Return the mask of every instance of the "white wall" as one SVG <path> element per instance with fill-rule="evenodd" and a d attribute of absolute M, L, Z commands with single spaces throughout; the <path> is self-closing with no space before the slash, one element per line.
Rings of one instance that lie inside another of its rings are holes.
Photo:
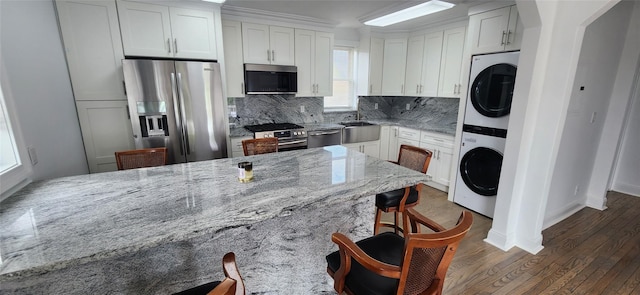
<path fill-rule="evenodd" d="M 613 184 L 613 190 L 633 195 L 640 197 L 640 154 L 638 150 L 640 143 L 640 85 L 636 85 L 635 97 L 630 111 L 630 115 L 626 129 L 620 155 L 618 161 Z"/>
<path fill-rule="evenodd" d="M 543 229 L 565 218 L 585 206 L 586 202 L 586 192 L 595 160 L 598 155 L 597 150 L 609 104 L 618 66 L 621 60 L 621 55 L 634 2 L 622 1 L 586 28 L 576 72 L 564 127 L 553 174 L 547 202 Z M 610 32 L 621 32 L 616 35 Z M 592 115 L 595 119 L 591 123 Z M 579 89 L 584 86 L 584 90 Z"/>
<path fill-rule="evenodd" d="M 33 168 L 32 179 L 36 180 L 89 173 L 85 155 L 68 72 L 57 24 L 53 1 L 44 0 L 34 1 L 4 1 L 0 2 L 0 42 L 2 58 L 15 101 L 15 105 L 24 139 L 26 145 L 34 147 L 37 154 L 38 162 Z"/>

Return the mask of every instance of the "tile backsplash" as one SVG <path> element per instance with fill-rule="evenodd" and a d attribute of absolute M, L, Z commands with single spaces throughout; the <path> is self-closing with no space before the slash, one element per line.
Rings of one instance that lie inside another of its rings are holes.
<path fill-rule="evenodd" d="M 356 112 L 323 112 L 323 97 L 296 97 L 292 95 L 248 95 L 245 97 L 229 98 L 230 109 L 235 111 L 236 117 L 229 117 L 230 123 L 239 126 L 255 124 L 288 122 L 302 124 L 311 124 L 334 123 L 345 121 L 351 121 L 356 119 Z M 359 98 L 360 119 L 364 120 L 371 119 L 395 119 L 410 120 L 418 122 L 437 122 L 441 125 L 456 125 L 459 99 L 455 98 L 421 97 L 394 97 L 364 96 Z"/>

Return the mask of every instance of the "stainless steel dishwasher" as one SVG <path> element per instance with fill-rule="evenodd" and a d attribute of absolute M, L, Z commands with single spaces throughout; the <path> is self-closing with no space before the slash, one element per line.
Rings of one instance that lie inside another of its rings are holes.
<path fill-rule="evenodd" d="M 309 131 L 307 141 L 308 139 L 308 148 L 320 147 L 332 145 L 340 145 L 342 136 L 342 129 L 331 129 L 329 130 L 313 131 Z"/>

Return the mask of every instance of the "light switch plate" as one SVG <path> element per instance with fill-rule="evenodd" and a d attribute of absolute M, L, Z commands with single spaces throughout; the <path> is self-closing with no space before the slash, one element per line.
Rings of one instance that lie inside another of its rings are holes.
<path fill-rule="evenodd" d="M 300 107 L 300 112 L 303 113 L 305 112 L 305 107 L 306 106 L 302 105 Z"/>
<path fill-rule="evenodd" d="M 406 105 L 406 110 L 410 110 L 410 105 L 408 102 Z"/>
<path fill-rule="evenodd" d="M 378 109 L 378 103 L 375 103 L 374 105 L 374 109 Z"/>

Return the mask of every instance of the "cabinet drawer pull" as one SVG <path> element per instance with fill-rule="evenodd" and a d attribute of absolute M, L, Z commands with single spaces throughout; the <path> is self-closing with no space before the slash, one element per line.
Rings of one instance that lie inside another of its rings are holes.
<path fill-rule="evenodd" d="M 267 48 L 267 57 L 268 61 L 271 61 L 270 49 L 269 51 Z"/>
<path fill-rule="evenodd" d="M 512 33 L 512 32 L 513 31 L 509 30 L 506 38 L 506 42 L 507 46 L 509 44 L 511 44 L 511 37 L 510 37 Z"/>
<path fill-rule="evenodd" d="M 167 41 L 168 53 L 171 53 L 171 45 L 170 38 L 168 38 Z"/>
<path fill-rule="evenodd" d="M 275 61 L 275 50 L 271 50 L 272 57 L 271 60 L 274 61 Z"/>
<path fill-rule="evenodd" d="M 177 38 L 174 38 L 174 49 L 176 55 L 178 52 Z"/>
<path fill-rule="evenodd" d="M 507 37 L 507 32 L 505 31 L 502 32 L 501 45 L 505 45 L 506 41 L 505 40 L 506 35 Z"/>

